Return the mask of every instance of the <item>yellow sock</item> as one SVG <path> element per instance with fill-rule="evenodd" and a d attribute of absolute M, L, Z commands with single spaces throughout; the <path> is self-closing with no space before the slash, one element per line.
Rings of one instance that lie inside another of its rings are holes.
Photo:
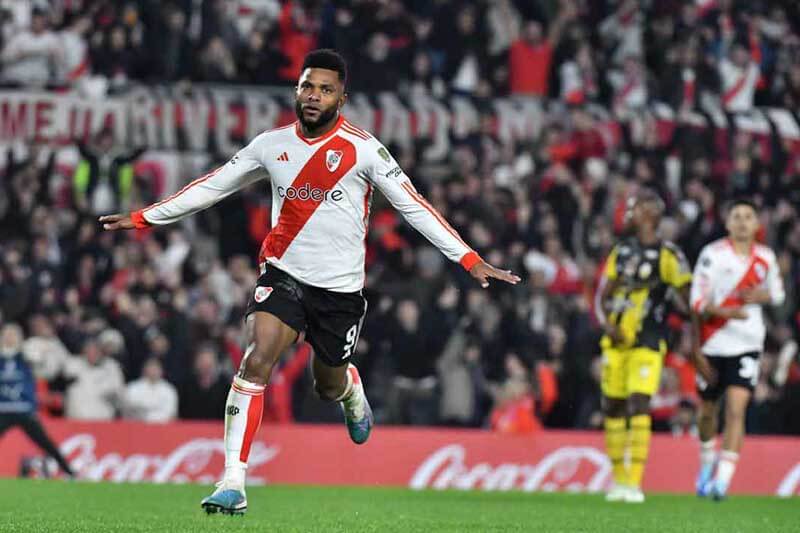
<path fill-rule="evenodd" d="M 636 415 L 630 418 L 630 436 L 631 448 L 629 478 L 628 484 L 635 487 L 639 487 L 643 476 L 644 470 L 648 455 L 651 436 L 651 419 L 650 415 Z"/>
<path fill-rule="evenodd" d="M 612 472 L 615 483 L 620 484 L 625 484 L 628 480 L 628 473 L 624 461 L 626 438 L 626 419 L 622 417 L 616 418 L 605 417 L 604 424 L 606 448 L 608 457 L 612 464 Z"/>

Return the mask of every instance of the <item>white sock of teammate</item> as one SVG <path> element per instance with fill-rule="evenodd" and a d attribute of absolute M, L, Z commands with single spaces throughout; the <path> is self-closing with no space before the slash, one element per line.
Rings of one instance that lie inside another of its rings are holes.
<path fill-rule="evenodd" d="M 701 468 L 711 467 L 716 460 L 716 440 L 717 439 L 713 438 L 707 441 L 700 441 L 700 460 Z"/>
<path fill-rule="evenodd" d="M 720 459 L 717 466 L 716 477 L 716 484 L 726 490 L 729 486 L 735 471 L 739 456 L 739 454 L 735 452 L 727 450 L 722 450 L 720 454 Z"/>
<path fill-rule="evenodd" d="M 250 382 L 237 376 L 233 378 L 233 382 L 227 398 L 225 410 L 225 433 L 224 437 L 225 457 L 225 471 L 224 480 L 226 487 L 244 490 L 246 468 L 252 442 L 259 428 L 263 413 L 265 385 Z"/>
<path fill-rule="evenodd" d="M 355 395 L 351 393 L 353 393 L 353 380 L 348 367 L 348 371 L 346 373 L 346 383 L 345 388 L 341 395 L 334 400 L 345 404 L 353 399 Z"/>
<path fill-rule="evenodd" d="M 349 365 L 346 374 L 346 384 L 344 392 L 334 401 L 341 402 L 346 412 L 357 419 L 363 416 L 363 400 L 360 394 L 356 394 L 356 379 L 358 379 L 357 371 L 353 365 Z"/>

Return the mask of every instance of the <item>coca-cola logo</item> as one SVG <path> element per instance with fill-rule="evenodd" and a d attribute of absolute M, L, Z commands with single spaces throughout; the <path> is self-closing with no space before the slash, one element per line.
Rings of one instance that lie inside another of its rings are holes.
<path fill-rule="evenodd" d="M 433 488 L 438 489 L 454 488 L 463 490 L 476 489 L 491 491 L 521 490 L 530 492 L 563 490 L 577 492 L 596 492 L 605 489 L 610 479 L 611 465 L 604 453 L 592 447 L 581 446 L 577 447 L 567 446 L 556 449 L 534 464 L 504 463 L 493 465 L 483 461 L 470 467 L 466 462 L 466 452 L 464 447 L 458 444 L 452 444 L 440 448 L 428 457 L 415 471 L 408 485 L 413 489 Z"/>
<path fill-rule="evenodd" d="M 98 455 L 96 451 L 96 439 L 92 434 L 82 433 L 71 436 L 60 444 L 60 450 L 68 459 L 81 478 L 95 481 L 106 480 L 118 482 L 133 482 L 144 481 L 158 483 L 184 483 L 188 482 L 211 483 L 221 478 L 224 458 L 224 442 L 220 439 L 199 438 L 187 441 L 165 455 L 140 453 L 133 453 L 126 456 L 115 452 Z M 250 472 L 274 459 L 280 451 L 279 446 L 268 446 L 261 442 L 255 441 L 252 446 L 248 463 Z M 252 484 L 265 483 L 266 479 L 249 475 L 248 482 Z M 214 461 L 221 458 L 223 461 Z"/>

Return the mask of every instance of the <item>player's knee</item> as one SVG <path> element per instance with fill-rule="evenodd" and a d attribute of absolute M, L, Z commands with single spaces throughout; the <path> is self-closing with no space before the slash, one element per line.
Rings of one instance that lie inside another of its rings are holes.
<path fill-rule="evenodd" d="M 342 393 L 342 384 L 336 384 L 326 383 L 315 379 L 314 385 L 314 389 L 319 398 L 325 401 L 335 401 Z"/>
<path fill-rule="evenodd" d="M 650 397 L 642 394 L 634 394 L 630 397 L 629 404 L 629 408 L 631 416 L 641 415 L 648 414 L 650 410 Z"/>
<path fill-rule="evenodd" d="M 261 343 L 255 342 L 245 355 L 240 368 L 240 375 L 247 380 L 256 383 L 266 383 L 269 379 L 274 362 L 274 358 L 269 347 Z"/>
<path fill-rule="evenodd" d="M 725 414 L 725 421 L 728 426 L 734 425 L 744 424 L 746 413 L 745 407 L 736 405 L 730 405 L 726 407 Z"/>

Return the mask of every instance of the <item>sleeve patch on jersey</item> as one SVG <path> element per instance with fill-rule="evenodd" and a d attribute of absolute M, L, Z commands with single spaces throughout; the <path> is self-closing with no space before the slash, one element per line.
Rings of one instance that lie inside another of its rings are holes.
<path fill-rule="evenodd" d="M 392 160 L 386 148 L 384 147 L 380 147 L 377 152 L 380 157 L 386 162 L 388 163 Z"/>
<path fill-rule="evenodd" d="M 402 169 L 398 166 L 399 167 L 394 167 L 394 168 L 387 172 L 386 176 L 393 179 L 396 178 L 400 177 L 402 174 Z"/>

